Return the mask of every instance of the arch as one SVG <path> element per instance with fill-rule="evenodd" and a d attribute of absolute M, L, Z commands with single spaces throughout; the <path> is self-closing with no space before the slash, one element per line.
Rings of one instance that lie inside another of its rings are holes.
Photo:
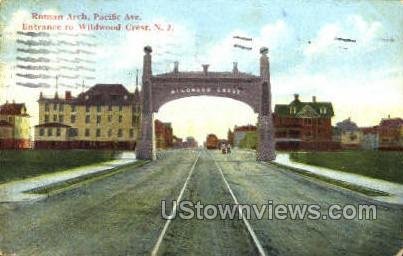
<path fill-rule="evenodd" d="M 273 127 L 271 109 L 271 95 L 269 65 L 267 54 L 269 49 L 262 47 L 260 62 L 260 76 L 239 72 L 235 62 L 234 67 L 232 72 L 208 72 L 209 65 L 203 65 L 203 71 L 179 72 L 178 64 L 176 61 L 174 70 L 172 72 L 155 75 L 152 74 L 151 47 L 147 46 L 144 48 L 145 54 L 143 61 L 142 115 L 142 131 L 139 146 L 136 150 L 138 159 L 153 159 L 155 154 L 154 141 L 154 129 L 153 114 L 157 112 L 162 105 L 171 101 L 192 96 L 210 96 L 230 98 L 244 103 L 251 107 L 255 113 L 259 113 L 258 126 L 258 136 L 259 140 L 257 156 L 257 160 L 266 161 L 274 160 L 275 156 L 274 149 Z"/>

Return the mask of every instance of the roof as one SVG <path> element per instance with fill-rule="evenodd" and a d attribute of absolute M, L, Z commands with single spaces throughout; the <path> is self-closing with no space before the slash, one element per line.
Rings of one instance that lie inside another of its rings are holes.
<path fill-rule="evenodd" d="M 10 123 L 4 120 L 0 120 L 0 127 L 12 127 L 14 126 Z"/>
<path fill-rule="evenodd" d="M 351 121 L 351 119 L 349 118 L 342 121 L 343 122 L 338 122 L 336 125 L 336 127 L 340 129 L 342 131 L 354 131 L 359 129 L 356 123 Z"/>
<path fill-rule="evenodd" d="M 393 128 L 397 128 L 401 126 L 403 126 L 403 119 L 401 118 L 391 118 L 387 119 L 382 119 L 379 126 L 384 127 Z"/>
<path fill-rule="evenodd" d="M 121 84 L 96 84 L 85 92 L 81 93 L 76 97 L 72 97 L 71 99 L 57 98 L 40 98 L 39 101 L 44 101 L 52 103 L 66 103 L 74 105 L 131 105 L 136 102 L 139 102 L 140 98 L 138 88 L 135 93 L 131 93 Z"/>
<path fill-rule="evenodd" d="M 24 103 L 6 103 L 0 106 L 0 115 L 14 115 L 25 116 L 29 116 L 26 112 L 26 107 Z"/>
<path fill-rule="evenodd" d="M 361 127 L 360 129 L 363 133 L 364 134 L 374 134 L 378 133 L 378 126 L 375 126 L 371 127 Z"/>
<path fill-rule="evenodd" d="M 332 103 L 328 102 L 302 102 L 298 100 L 294 100 L 289 104 L 276 104 L 274 109 L 274 113 L 282 117 L 331 117 L 335 115 L 333 110 Z M 296 112 L 290 111 L 291 106 L 296 108 Z M 325 108 L 327 112 L 321 112 L 321 108 Z"/>
<path fill-rule="evenodd" d="M 246 125 L 244 126 L 237 126 L 234 128 L 234 132 L 245 131 L 256 131 L 257 129 L 257 127 L 253 125 Z"/>
<path fill-rule="evenodd" d="M 221 78 L 234 79 L 259 79 L 261 78 L 252 74 L 240 72 L 235 73 L 233 72 L 212 72 L 208 71 L 207 75 L 202 71 L 189 71 L 187 72 L 171 72 L 154 75 L 153 78 L 170 78 L 174 79 L 183 78 L 193 79 L 197 78 L 202 79 L 207 78 L 211 79 L 212 78 L 216 78 L 223 79 Z"/>
<path fill-rule="evenodd" d="M 59 123 L 45 123 L 37 125 L 34 127 L 45 128 L 54 128 L 52 127 L 59 128 L 70 128 L 71 126 Z"/>

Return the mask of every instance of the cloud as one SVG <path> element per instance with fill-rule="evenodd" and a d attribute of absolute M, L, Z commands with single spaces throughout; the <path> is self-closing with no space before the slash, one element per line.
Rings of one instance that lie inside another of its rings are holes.
<path fill-rule="evenodd" d="M 367 21 L 362 17 L 357 15 L 346 17 L 345 21 L 325 24 L 319 29 L 315 38 L 310 41 L 312 42 L 304 48 L 304 54 L 307 56 L 313 56 L 325 54 L 333 54 L 340 49 L 337 48 L 340 47 L 348 48 L 349 52 L 367 52 L 376 48 L 375 39 L 382 33 L 383 29 L 382 24 L 378 21 Z M 351 42 L 343 43 L 344 42 L 333 40 L 337 37 L 346 38 L 356 40 L 356 43 Z"/>
<path fill-rule="evenodd" d="M 194 36 L 192 32 L 183 25 L 173 23 L 162 20 L 155 20 L 148 23 L 151 24 L 161 24 L 165 26 L 170 23 L 173 27 L 173 31 L 158 31 L 154 30 L 150 31 L 135 31 L 131 32 L 125 31 L 119 43 L 115 45 L 107 45 L 98 48 L 98 56 L 102 62 L 108 59 L 108 63 L 116 69 L 130 69 L 136 67 L 141 68 L 143 59 L 144 52 L 143 50 L 144 46 L 149 45 L 153 47 L 153 68 L 160 72 L 166 72 L 174 61 L 179 59 L 194 47 Z"/>
<path fill-rule="evenodd" d="M 237 29 L 228 34 L 221 40 L 216 43 L 202 56 L 198 60 L 199 64 L 204 63 L 210 64 L 214 70 L 232 70 L 232 62 L 239 61 L 238 65 L 241 71 L 251 72 L 256 73 L 258 70 L 258 61 L 260 54 L 259 50 L 263 46 L 269 47 L 270 50 L 274 50 L 270 54 L 271 61 L 277 61 L 282 58 L 282 54 L 277 54 L 289 45 L 292 33 L 292 29 L 286 24 L 284 20 L 277 20 L 277 21 L 264 25 L 257 35 L 252 35 L 242 30 Z M 239 42 L 232 37 L 236 35 L 243 37 L 251 37 L 253 38 L 252 42 Z M 241 49 L 233 47 L 234 43 L 239 43 L 248 47 L 252 47 L 251 51 Z"/>

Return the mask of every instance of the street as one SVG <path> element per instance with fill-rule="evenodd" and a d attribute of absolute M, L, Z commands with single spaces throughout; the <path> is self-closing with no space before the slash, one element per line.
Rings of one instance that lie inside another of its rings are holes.
<path fill-rule="evenodd" d="M 24 203 L 8 203 L 0 204 L 0 251 L 7 254 L 31 255 L 149 255 L 153 250 L 158 255 L 255 255 L 259 253 L 257 243 L 261 245 L 266 255 L 395 255 L 402 246 L 403 209 L 401 206 L 378 203 L 362 195 L 309 179 L 268 164 L 256 162 L 254 153 L 245 151 L 235 151 L 231 154 L 224 155 L 217 151 L 197 150 L 172 150 L 161 152 L 158 160 L 141 167 L 98 180 L 36 202 Z M 241 204 L 265 204 L 270 200 L 275 204 L 319 204 L 323 213 L 332 204 L 377 204 L 377 220 L 322 220 L 303 219 L 299 220 L 269 220 L 266 215 L 260 220 L 255 217 L 249 220 L 250 230 L 242 219 L 187 220 L 176 218 L 169 222 L 161 217 L 161 200 L 166 200 L 170 206 L 172 200 L 176 200 L 183 188 L 182 200 L 187 200 L 195 203 L 199 201 L 205 204 L 234 204 L 234 199 L 227 186 L 232 189 L 233 194 Z M 256 235 L 256 240 L 251 237 L 251 229 Z M 162 238 L 161 243 L 156 247 L 157 239 Z M 166 232 L 162 233 L 165 225 Z"/>

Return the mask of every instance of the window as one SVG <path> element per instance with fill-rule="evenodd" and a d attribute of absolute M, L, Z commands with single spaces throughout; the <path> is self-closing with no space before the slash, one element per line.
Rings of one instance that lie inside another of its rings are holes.
<path fill-rule="evenodd" d="M 134 137 L 134 130 L 133 129 L 129 129 L 129 135 L 131 138 Z"/>
<path fill-rule="evenodd" d="M 8 119 L 9 123 L 12 123 L 13 122 L 13 118 L 10 116 Z"/>
<path fill-rule="evenodd" d="M 122 121 L 122 116 L 120 114 L 119 119 L 119 123 L 123 122 Z"/>
<path fill-rule="evenodd" d="M 59 104 L 59 110 L 60 112 L 64 111 L 64 105 L 63 104 Z"/>
<path fill-rule="evenodd" d="M 86 112 L 90 112 L 90 106 L 86 106 Z"/>
<path fill-rule="evenodd" d="M 76 119 L 76 116 L 75 115 L 71 115 L 71 123 L 75 123 Z"/>
<path fill-rule="evenodd" d="M 48 112 L 49 110 L 49 104 L 47 102 L 45 105 L 45 111 Z"/>
<path fill-rule="evenodd" d="M 61 134 L 61 130 L 62 129 L 58 128 L 56 130 L 56 135 L 58 138 Z"/>
<path fill-rule="evenodd" d="M 118 137 L 122 137 L 123 136 L 123 132 L 122 129 L 119 129 L 118 132 Z"/>
<path fill-rule="evenodd" d="M 112 122 L 112 115 L 109 115 L 108 118 L 108 122 Z"/>
<path fill-rule="evenodd" d="M 44 136 L 45 132 L 43 128 L 41 128 L 39 132 L 40 137 L 41 136 Z"/>
<path fill-rule="evenodd" d="M 90 115 L 86 115 L 85 121 L 86 123 L 90 123 Z"/>
<path fill-rule="evenodd" d="M 71 107 L 71 112 L 76 112 L 76 107 L 77 106 L 73 105 Z"/>
<path fill-rule="evenodd" d="M 57 104 L 53 104 L 53 110 L 56 111 L 57 109 Z"/>
<path fill-rule="evenodd" d="M 52 132 L 53 132 L 52 128 L 48 128 L 47 130 L 47 134 L 48 136 L 52 136 Z"/>
<path fill-rule="evenodd" d="M 89 129 L 85 129 L 85 136 L 88 137 L 90 136 L 90 130 Z"/>
<path fill-rule="evenodd" d="M 112 111 L 112 105 L 109 105 L 108 107 L 108 111 Z"/>
<path fill-rule="evenodd" d="M 101 106 L 99 104 L 97 107 L 97 112 L 101 112 Z"/>
<path fill-rule="evenodd" d="M 112 135 L 112 129 L 109 129 L 108 132 L 108 137 L 111 137 Z"/>
<path fill-rule="evenodd" d="M 96 123 L 97 121 L 97 124 L 100 124 L 101 122 L 101 117 L 99 114 L 97 117 Z"/>
<path fill-rule="evenodd" d="M 68 131 L 69 137 L 73 137 L 78 136 L 78 129 L 76 128 L 70 128 Z"/>
<path fill-rule="evenodd" d="M 64 116 L 63 115 L 59 115 L 59 123 L 63 123 L 64 121 Z"/>
<path fill-rule="evenodd" d="M 119 106 L 119 111 L 122 111 L 122 106 Z"/>
<path fill-rule="evenodd" d="M 96 131 L 96 137 L 100 137 L 101 135 L 101 131 L 102 130 L 98 129 Z"/>
<path fill-rule="evenodd" d="M 53 122 L 57 122 L 57 115 L 53 115 Z"/>
<path fill-rule="evenodd" d="M 49 115 L 45 115 L 44 122 L 47 123 L 49 122 Z"/>

